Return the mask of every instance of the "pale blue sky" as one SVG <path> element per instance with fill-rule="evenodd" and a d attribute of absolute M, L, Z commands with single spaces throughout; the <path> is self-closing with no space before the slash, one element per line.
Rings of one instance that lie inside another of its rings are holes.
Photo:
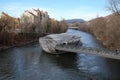
<path fill-rule="evenodd" d="M 107 4 L 107 0 L 0 0 L 0 11 L 3 12 L 1 11 L 5 12 L 14 17 L 20 17 L 21 14 L 26 10 L 33 8 L 37 9 L 39 8 L 40 10 L 47 11 L 51 18 L 56 18 L 54 19 L 60 20 L 64 18 L 64 19 L 81 18 L 87 20 L 93 19 L 93 18 L 97 17 L 97 15 L 101 16 L 105 16 L 111 13 L 107 11 L 106 10 Z"/>

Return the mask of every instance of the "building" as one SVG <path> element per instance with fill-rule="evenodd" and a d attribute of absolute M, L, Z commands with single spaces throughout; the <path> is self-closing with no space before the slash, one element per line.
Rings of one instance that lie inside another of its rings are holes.
<path fill-rule="evenodd" d="M 31 10 L 27 10 L 21 15 L 20 22 L 20 23 L 26 26 L 33 25 L 37 26 L 38 27 L 37 30 L 39 28 L 40 30 L 40 27 L 44 27 L 45 24 L 49 18 L 49 16 L 47 12 L 40 11 L 39 9 L 35 10 L 37 9 L 29 9 Z"/>
<path fill-rule="evenodd" d="M 31 10 L 26 10 L 22 15 L 20 21 L 22 24 L 28 24 L 33 23 L 31 24 L 43 23 L 47 21 L 49 17 L 48 13 L 46 12 L 41 11 L 38 9 L 39 10 L 33 9 L 29 9 Z"/>

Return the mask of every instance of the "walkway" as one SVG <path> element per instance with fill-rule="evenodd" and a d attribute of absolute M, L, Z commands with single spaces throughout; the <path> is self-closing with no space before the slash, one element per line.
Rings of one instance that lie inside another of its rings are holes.
<path fill-rule="evenodd" d="M 87 47 L 81 47 L 81 45 L 77 44 L 66 44 L 68 45 L 64 44 L 61 44 L 56 46 L 56 50 L 58 50 L 70 52 L 80 53 L 91 54 L 104 57 L 109 58 L 116 59 L 120 59 L 120 52 L 118 52 L 110 50 L 104 49 L 93 48 Z"/>

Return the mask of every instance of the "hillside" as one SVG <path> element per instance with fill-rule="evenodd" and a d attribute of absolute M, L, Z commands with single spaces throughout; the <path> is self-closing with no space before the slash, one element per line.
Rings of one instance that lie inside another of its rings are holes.
<path fill-rule="evenodd" d="M 95 19 L 93 19 L 85 23 L 81 23 L 79 26 L 80 30 L 82 30 L 90 33 L 94 35 L 105 47 L 116 50 L 116 49 L 119 50 L 120 50 L 120 34 L 119 36 L 120 32 L 120 16 L 118 15 L 112 14 L 110 15 L 109 15 L 105 17 L 99 17 Z"/>

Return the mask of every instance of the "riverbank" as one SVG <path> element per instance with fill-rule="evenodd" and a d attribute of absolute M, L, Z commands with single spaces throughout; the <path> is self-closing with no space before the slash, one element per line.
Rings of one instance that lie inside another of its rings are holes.
<path fill-rule="evenodd" d="M 0 38 L 1 40 L 0 40 L 0 51 L 4 51 L 4 50 L 10 49 L 15 47 L 20 47 L 21 46 L 27 45 L 35 42 L 38 42 L 39 39 L 39 37 L 45 36 L 51 34 L 51 33 L 41 33 L 41 35 L 38 35 L 38 34 L 31 34 L 29 33 L 29 34 L 26 34 L 24 33 L 23 35 L 21 32 L 20 34 L 14 34 L 14 37 L 13 34 L 10 34 L 10 33 L 8 34 L 7 33 L 4 33 L 4 36 L 3 35 L 2 36 L 0 35 Z M 31 36 L 31 35 L 33 35 Z M 22 35 L 21 34 L 22 34 Z"/>
<path fill-rule="evenodd" d="M 105 17 L 99 17 L 95 19 L 88 21 L 84 23 L 80 23 L 78 26 L 80 30 L 87 32 L 95 36 L 97 40 L 98 40 L 106 47 L 112 50 L 120 50 L 120 34 L 119 36 L 120 30 L 119 25 L 120 25 L 119 21 L 120 21 L 119 17 L 113 14 Z"/>
<path fill-rule="evenodd" d="M 16 35 L 16 36 L 11 36 L 12 34 L 8 34 L 7 38 L 6 38 L 6 36 L 3 36 L 2 40 L 0 45 L 0 53 L 2 51 L 10 49 L 15 47 L 25 46 L 25 45 L 31 44 L 31 43 L 38 42 L 40 37 L 42 37 L 51 34 L 51 33 L 42 33 L 41 35 L 37 35 L 37 34 L 32 34 L 32 37 L 31 34 L 28 34 L 23 36 L 20 35 Z M 11 38 L 9 39 L 9 37 Z M 3 40 L 4 42 L 2 42 Z M 6 39 L 7 39 L 7 40 Z"/>
<path fill-rule="evenodd" d="M 2 32 L 4 33 L 0 33 L 0 51 L 4 51 L 4 50 L 19 46 L 25 45 L 30 43 L 33 42 L 37 41 L 38 40 L 40 36 L 41 36 L 43 35 L 39 35 L 35 33 L 21 33 L 17 34 L 13 33 Z"/>
<path fill-rule="evenodd" d="M 24 46 L 35 42 L 38 42 L 38 38 L 37 40 L 34 40 L 26 42 L 21 42 L 17 44 L 11 45 L 4 45 L 0 46 L 0 52 L 6 50 L 16 47 Z"/>

